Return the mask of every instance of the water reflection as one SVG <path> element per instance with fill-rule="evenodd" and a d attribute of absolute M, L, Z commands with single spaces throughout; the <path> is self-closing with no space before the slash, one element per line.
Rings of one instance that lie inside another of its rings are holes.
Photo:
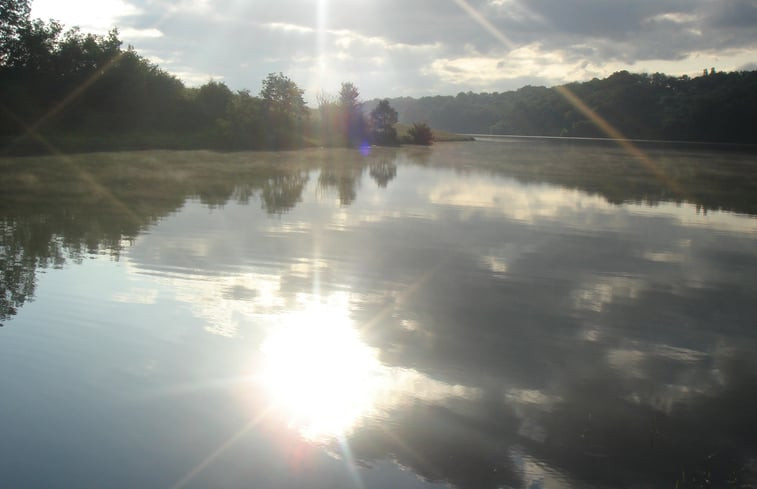
<path fill-rule="evenodd" d="M 276 410 L 284 412 L 288 422 L 297 428 L 305 438 L 317 441 L 335 437 L 340 438 L 350 433 L 359 419 L 370 413 L 383 386 L 376 352 L 361 341 L 348 316 L 346 297 L 333 297 L 323 303 L 319 301 L 301 304 L 301 310 L 285 314 L 278 319 L 279 324 L 262 343 L 263 363 L 260 381 L 272 397 Z"/>
<path fill-rule="evenodd" d="M 386 188 L 389 182 L 396 177 L 397 171 L 397 167 L 393 159 L 389 157 L 380 157 L 377 161 L 371 162 L 369 171 L 370 175 L 378 185 L 380 188 Z"/>
<path fill-rule="evenodd" d="M 266 179 L 261 190 L 261 198 L 263 206 L 268 212 L 273 214 L 277 213 L 280 214 L 293 208 L 296 204 L 300 202 L 302 193 L 308 180 L 308 174 L 303 171 L 297 171 L 290 174 L 280 175 Z"/>
<path fill-rule="evenodd" d="M 682 171 L 678 182 L 694 200 L 680 202 L 611 149 L 525 145 L 505 151 L 476 143 L 403 150 L 377 150 L 368 158 L 346 151 L 179 156 L 174 152 L 85 156 L 80 164 L 125 205 L 115 207 L 90 192 L 87 183 L 61 173 L 52 160 L 6 160 L 1 180 L 3 318 L 11 322 L 0 345 L 1 366 L 24 376 L 2 382 L 4 395 L 20 407 L 5 411 L 9 431 L 0 453 L 42 447 L 40 452 L 0 467 L 12 483 L 32 472 L 33 461 L 53 459 L 48 431 L 34 428 L 40 419 L 62 419 L 58 442 L 74 455 L 82 439 L 97 438 L 100 449 L 67 463 L 71 471 L 95 471 L 106 481 L 123 472 L 145 474 L 141 485 L 162 487 L 190 472 L 198 486 L 233 480 L 278 487 L 355 485 L 333 475 L 333 456 L 367 487 L 415 487 L 436 482 L 462 488 L 531 487 L 701 487 L 707 477 L 715 487 L 754 483 L 755 473 L 757 340 L 754 332 L 757 220 L 716 208 L 749 213 L 754 209 L 754 181 L 740 172 L 742 157 L 717 155 L 717 172 L 688 152 L 662 151 L 656 156 Z M 99 429 L 85 429 L 69 421 L 101 404 Z M 88 317 L 86 325 L 39 319 L 40 310 Z M 220 454 L 217 441 L 249 424 L 249 418 L 259 421 Z M 80 280 L 55 286 L 56 273 L 37 275 L 38 269 L 60 267 Z M 146 398 L 164 404 L 118 407 L 119 399 Z M 286 478 L 293 470 L 281 453 L 296 454 L 301 479 Z M 78 302 L 59 299 L 91 281 L 92 285 Z M 71 370 L 64 391 L 49 365 Z M 145 452 L 151 450 L 163 469 L 146 470 Z M 105 454 L 118 452 L 130 463 L 119 470 Z M 421 477 L 391 483 L 401 467 Z M 34 464 L 40 486 L 53 472 Z M 48 334 L 55 348 L 31 345 Z M 704 182 L 735 182 L 728 192 Z M 20 308 L 38 293 L 36 307 Z M 236 395 L 255 399 L 242 407 Z M 50 391 L 66 402 L 49 402 Z"/>
<path fill-rule="evenodd" d="M 335 189 L 341 205 L 346 206 L 350 205 L 355 199 L 357 195 L 357 186 L 359 182 L 359 177 L 363 174 L 364 168 L 362 164 L 355 164 L 351 161 L 347 160 L 335 166 L 330 166 L 321 170 L 318 181 L 319 187 L 324 190 Z"/>
<path fill-rule="evenodd" d="M 351 435 L 364 418 L 383 419 L 401 406 L 421 400 L 440 402 L 447 398 L 475 398 L 478 391 L 460 386 L 452 386 L 430 379 L 416 371 L 404 368 L 388 368 L 380 363 L 378 350 L 364 343 L 348 314 L 350 303 L 346 294 L 336 294 L 324 299 L 299 296 L 297 311 L 284 313 L 274 318 L 277 324 L 262 342 L 262 367 L 256 378 L 272 399 L 272 408 L 306 439 L 324 443 Z"/>

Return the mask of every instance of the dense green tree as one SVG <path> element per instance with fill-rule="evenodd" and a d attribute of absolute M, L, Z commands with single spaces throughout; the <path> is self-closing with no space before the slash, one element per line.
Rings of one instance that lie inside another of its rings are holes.
<path fill-rule="evenodd" d="M 267 135 L 267 141 L 270 146 L 278 148 L 295 146 L 301 144 L 303 121 L 308 114 L 303 97 L 304 91 L 297 86 L 294 82 L 282 73 L 270 73 L 264 80 L 260 95 L 263 101 L 264 115 L 266 119 Z"/>
<path fill-rule="evenodd" d="M 375 143 L 381 145 L 393 145 L 397 144 L 397 134 L 394 125 L 398 120 L 398 113 L 390 104 L 388 99 L 384 99 L 379 102 L 375 109 L 371 110 L 371 116 L 372 136 Z"/>
<path fill-rule="evenodd" d="M 200 87 L 196 95 L 195 102 L 198 108 L 209 123 L 214 123 L 217 119 L 225 117 L 228 113 L 232 102 L 233 95 L 231 91 L 223 82 L 211 81 Z"/>
<path fill-rule="evenodd" d="M 225 139 L 230 147 L 249 149 L 259 148 L 263 146 L 263 121 L 262 116 L 263 112 L 261 99 L 250 95 L 249 91 L 243 90 L 238 92 L 232 99 L 228 117 L 228 132 Z"/>
<path fill-rule="evenodd" d="M 0 66 L 7 64 L 9 55 L 14 49 L 15 44 L 20 40 L 22 33 L 29 23 L 30 8 L 30 4 L 28 0 L 0 0 Z"/>
<path fill-rule="evenodd" d="M 126 141 L 133 140 L 133 145 L 144 146 L 137 139 L 144 141 L 149 138 L 148 146 L 155 144 L 157 131 L 177 130 L 186 113 L 183 95 L 183 85 L 176 79 L 145 60 L 132 49 L 122 50 L 116 29 L 105 36 L 81 33 L 76 27 L 65 32 L 56 22 L 46 23 L 38 20 L 25 24 L 4 65 L 0 66 L 0 105 L 4 109 L 0 114 L 0 142 L 11 151 L 37 144 L 36 134 L 43 134 L 47 141 L 63 149 L 70 147 L 81 149 L 108 149 L 127 146 Z"/>
<path fill-rule="evenodd" d="M 300 89 L 294 82 L 282 73 L 270 73 L 263 81 L 260 95 L 267 110 L 287 115 L 293 117 L 301 117 L 307 112 L 303 98 L 304 90 Z"/>

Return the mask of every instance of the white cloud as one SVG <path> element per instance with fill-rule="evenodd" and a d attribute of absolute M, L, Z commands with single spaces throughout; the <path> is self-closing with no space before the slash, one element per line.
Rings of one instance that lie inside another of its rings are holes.
<path fill-rule="evenodd" d="M 580 78 L 585 78 L 588 73 L 588 65 L 582 60 L 570 59 L 563 50 L 544 50 L 537 42 L 516 48 L 501 56 L 493 55 L 478 55 L 453 58 L 440 58 L 434 60 L 424 68 L 424 72 L 438 77 L 448 84 L 465 85 L 476 87 L 487 87 L 495 83 L 527 77 L 533 77 L 558 81 Z"/>
<path fill-rule="evenodd" d="M 696 15 L 689 13 L 673 12 L 655 15 L 645 20 L 648 22 L 671 22 L 676 24 L 680 24 L 687 23 L 695 21 L 698 17 Z"/>
<path fill-rule="evenodd" d="M 191 87 L 199 86 L 204 84 L 211 80 L 216 81 L 222 81 L 225 77 L 220 74 L 197 72 L 186 70 L 170 70 L 171 73 L 181 80 L 187 85 Z"/>
<path fill-rule="evenodd" d="M 265 28 L 276 31 L 291 32 L 302 34 L 312 33 L 316 30 L 310 27 L 287 23 L 279 22 L 270 22 L 261 24 Z"/>
<path fill-rule="evenodd" d="M 121 30 L 120 29 L 119 34 L 121 38 L 127 40 L 132 39 L 155 38 L 159 38 L 164 36 L 164 33 L 159 30 L 155 28 L 141 29 L 129 28 L 125 28 Z"/>
<path fill-rule="evenodd" d="M 65 1 L 55 0 L 34 0 L 31 13 L 33 18 L 54 19 L 69 27 L 77 26 L 81 27 L 82 31 L 98 34 L 103 34 L 119 24 L 123 18 L 140 14 L 143 10 L 124 0 L 69 0 Z"/>
<path fill-rule="evenodd" d="M 177 0 L 179 1 L 170 2 L 168 8 L 169 12 L 174 13 L 203 14 L 205 14 L 213 10 L 212 1 L 210 0 Z"/>

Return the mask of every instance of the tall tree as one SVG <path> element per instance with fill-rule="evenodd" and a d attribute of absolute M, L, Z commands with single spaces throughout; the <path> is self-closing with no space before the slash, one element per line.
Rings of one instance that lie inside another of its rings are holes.
<path fill-rule="evenodd" d="M 267 137 L 269 145 L 276 147 L 286 147 L 298 144 L 301 140 L 303 119 L 307 116 L 307 109 L 303 98 L 304 90 L 300 89 L 294 82 L 282 73 L 270 73 L 264 80 L 260 95 L 262 99 L 268 130 Z"/>
<path fill-rule="evenodd" d="M 398 116 L 397 111 L 390 106 L 388 98 L 379 102 L 376 108 L 371 111 L 371 115 L 372 135 L 375 143 L 382 145 L 393 145 L 397 144 L 397 134 L 393 124 L 397 124 Z"/>
<path fill-rule="evenodd" d="M 367 135 L 367 130 L 362 111 L 362 104 L 359 100 L 359 91 L 352 82 L 342 82 L 339 97 L 339 103 L 342 114 L 344 135 L 348 144 L 352 146 L 359 146 L 364 143 Z"/>
<path fill-rule="evenodd" d="M 342 82 L 339 94 L 339 102 L 342 107 L 350 112 L 359 110 L 361 104 L 359 101 L 359 91 L 352 82 Z"/>
<path fill-rule="evenodd" d="M 282 73 L 270 73 L 264 80 L 260 95 L 263 100 L 266 110 L 272 113 L 282 114 L 294 118 L 303 118 L 307 111 L 303 97 L 304 91 L 297 86 L 295 82 L 290 79 Z"/>

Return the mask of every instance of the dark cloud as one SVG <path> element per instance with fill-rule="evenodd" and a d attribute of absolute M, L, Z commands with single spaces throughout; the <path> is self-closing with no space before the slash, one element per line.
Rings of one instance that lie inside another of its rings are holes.
<path fill-rule="evenodd" d="M 696 2 L 684 2 L 675 0 L 662 2 L 646 0 L 634 2 L 622 2 L 587 0 L 576 0 L 568 2 L 561 2 L 554 0 L 538 0 L 527 4 L 548 22 L 548 27 L 557 33 L 576 35 L 586 39 L 597 38 L 615 40 L 624 40 L 639 33 L 645 21 L 653 16 L 673 12 L 686 12 L 691 10 Z"/>
<path fill-rule="evenodd" d="M 734 28 L 746 28 L 753 29 L 757 23 L 757 5 L 754 1 L 748 0 L 734 0 L 726 2 L 711 3 L 705 11 L 708 14 L 705 20 L 705 24 L 715 28 L 731 29 Z"/>

